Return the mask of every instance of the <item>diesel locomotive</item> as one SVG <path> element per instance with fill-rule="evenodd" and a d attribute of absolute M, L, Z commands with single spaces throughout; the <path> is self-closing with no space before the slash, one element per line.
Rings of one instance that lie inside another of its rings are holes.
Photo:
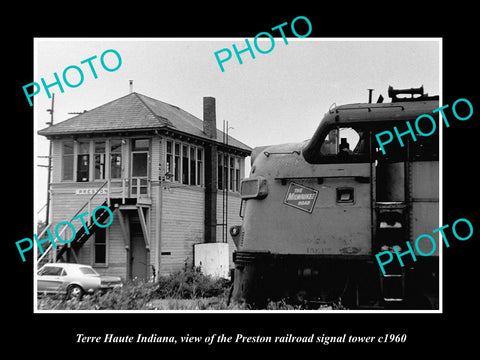
<path fill-rule="evenodd" d="M 387 89 L 391 102 L 383 102 L 382 95 L 377 102 L 359 103 L 330 107 L 310 140 L 302 142 L 258 147 L 252 152 L 250 176 L 241 182 L 241 209 L 242 225 L 232 226 L 230 231 L 236 247 L 233 256 L 235 266 L 232 300 L 239 302 L 245 302 L 253 308 L 264 308 L 269 301 L 286 299 L 290 302 L 303 304 L 308 308 L 315 308 L 320 304 L 339 304 L 348 309 L 437 309 L 439 304 L 439 238 L 436 234 L 436 251 L 428 257 L 417 256 L 419 261 L 407 263 L 402 268 L 393 262 L 385 267 L 385 274 L 380 270 L 374 254 L 396 248 L 402 253 L 406 243 L 439 227 L 439 131 L 427 137 L 417 132 L 415 141 L 405 135 L 402 146 L 390 146 L 385 154 L 380 151 L 375 135 L 396 126 L 400 130 L 406 121 L 414 122 L 419 115 L 428 114 L 439 107 L 439 97 L 425 94 L 422 87 L 410 89 Z"/>

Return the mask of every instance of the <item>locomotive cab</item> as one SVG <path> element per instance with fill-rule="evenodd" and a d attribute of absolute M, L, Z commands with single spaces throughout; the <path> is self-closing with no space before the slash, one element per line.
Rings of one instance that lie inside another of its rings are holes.
<path fill-rule="evenodd" d="M 336 303 L 348 308 L 435 308 L 438 304 L 438 250 L 430 257 L 402 268 L 391 266 L 385 274 L 381 273 L 374 257 L 376 253 L 398 246 L 438 227 L 439 220 L 438 201 L 439 182 L 438 153 L 438 135 L 422 137 L 419 133 L 415 142 L 404 137 L 404 147 L 392 145 L 384 155 L 376 144 L 375 134 L 388 129 L 405 127 L 405 122 L 438 108 L 438 97 L 423 95 L 423 88 L 419 97 L 399 100 L 396 90 L 391 103 L 376 103 L 352 104 L 332 107 L 325 115 L 311 139 L 302 143 L 254 148 L 250 177 L 241 182 L 242 205 L 240 210 L 243 223 L 230 229 L 237 249 L 234 253 L 235 268 L 233 297 L 234 301 L 244 301 L 255 307 L 264 307 L 269 300 L 287 299 L 292 302 L 315 307 L 319 304 Z"/>

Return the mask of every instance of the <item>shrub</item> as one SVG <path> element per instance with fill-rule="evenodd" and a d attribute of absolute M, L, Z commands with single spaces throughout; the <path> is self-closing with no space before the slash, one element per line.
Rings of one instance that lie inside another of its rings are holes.
<path fill-rule="evenodd" d="M 158 285 L 155 283 L 146 283 L 142 281 L 129 282 L 121 288 L 114 289 L 103 294 L 97 293 L 88 299 L 84 299 L 96 308 L 94 309 L 102 310 L 106 309 L 117 310 L 134 310 L 145 309 L 147 304 L 151 301 Z"/>
<path fill-rule="evenodd" d="M 190 299 L 219 296 L 223 295 L 229 286 L 229 281 L 221 278 L 215 278 L 203 274 L 197 266 L 173 273 L 167 276 L 162 276 L 157 280 L 158 288 L 155 294 L 160 298 Z"/>

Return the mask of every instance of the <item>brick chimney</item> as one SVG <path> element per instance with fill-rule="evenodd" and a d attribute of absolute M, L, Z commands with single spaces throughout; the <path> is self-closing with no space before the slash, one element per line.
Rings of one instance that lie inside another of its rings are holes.
<path fill-rule="evenodd" d="M 215 97 L 203 97 L 203 131 L 209 138 L 216 139 L 216 112 Z"/>
<path fill-rule="evenodd" d="M 205 205 L 204 203 L 205 214 L 204 243 L 212 243 L 216 242 L 217 214 L 217 178 L 218 156 L 218 151 L 216 142 L 214 142 L 205 144 L 205 172 L 204 176 L 205 182 Z M 203 132 L 210 138 L 216 140 L 216 117 L 215 98 L 211 97 L 203 97 L 203 108 L 204 112 L 203 121 Z"/>

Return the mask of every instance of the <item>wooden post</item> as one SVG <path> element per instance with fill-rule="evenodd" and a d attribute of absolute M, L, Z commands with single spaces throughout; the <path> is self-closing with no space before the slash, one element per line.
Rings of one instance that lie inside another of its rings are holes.
<path fill-rule="evenodd" d="M 124 217 L 122 212 L 119 208 L 118 211 L 118 213 L 119 221 L 123 237 L 124 241 L 125 248 L 128 250 L 129 249 L 129 245 L 130 239 L 128 228 L 127 218 Z"/>
<path fill-rule="evenodd" d="M 111 205 L 111 199 L 110 201 L 111 193 L 110 195 L 111 189 L 111 183 L 109 178 L 107 181 L 107 203 L 109 208 Z"/>
<path fill-rule="evenodd" d="M 88 212 L 89 216 L 88 221 L 88 226 L 91 226 L 92 221 L 92 217 L 91 212 L 92 212 L 91 205 L 91 198 L 88 202 Z"/>
<path fill-rule="evenodd" d="M 143 211 L 143 207 L 137 205 L 137 208 L 139 216 L 141 226 L 144 237 L 145 243 L 148 250 L 150 249 L 150 242 L 148 230 L 146 223 L 145 217 Z"/>
<path fill-rule="evenodd" d="M 126 185 L 125 178 L 122 178 L 122 204 L 125 204 L 125 198 L 126 196 L 125 191 Z"/>

